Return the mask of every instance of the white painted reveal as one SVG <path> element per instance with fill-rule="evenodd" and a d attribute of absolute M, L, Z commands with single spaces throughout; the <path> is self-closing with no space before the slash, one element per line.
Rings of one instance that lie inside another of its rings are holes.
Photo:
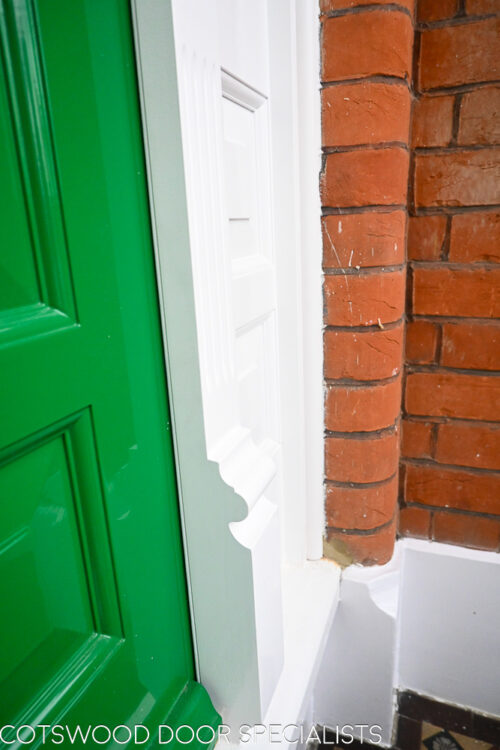
<path fill-rule="evenodd" d="M 349 725 L 379 725 L 384 743 L 390 745 L 392 729 L 394 673 L 396 653 L 397 627 L 396 613 L 398 596 L 401 550 L 397 548 L 395 555 L 387 566 L 367 568 L 353 566 L 343 571 L 341 585 L 341 599 L 333 625 L 329 635 L 322 664 L 314 692 L 314 713 L 316 722 L 323 726 L 335 727 Z M 352 733 L 361 739 L 361 729 Z"/>
<path fill-rule="evenodd" d="M 398 686 L 495 716 L 500 716 L 500 555 L 492 552 L 480 552 L 451 546 L 412 541 L 406 543 L 402 573 L 400 601 Z"/>
<path fill-rule="evenodd" d="M 322 665 L 314 691 L 314 718 L 317 723 L 333 727 L 348 724 L 377 724 L 381 726 L 384 745 L 391 745 L 396 692 L 407 689 L 447 702 L 471 708 L 478 712 L 500 717 L 500 555 L 417 540 L 404 540 L 397 543 L 395 556 L 387 565 L 375 568 L 349 567 L 342 575 L 341 600 L 328 640 Z"/>

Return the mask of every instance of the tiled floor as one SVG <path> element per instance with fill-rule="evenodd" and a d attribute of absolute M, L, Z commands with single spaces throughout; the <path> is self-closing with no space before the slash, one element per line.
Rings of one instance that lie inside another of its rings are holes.
<path fill-rule="evenodd" d="M 454 731 L 449 731 L 426 722 L 422 723 L 421 750 L 500 750 L 497 745 L 472 738 Z"/>
<path fill-rule="evenodd" d="M 393 750 L 500 750 L 500 719 L 473 713 L 471 710 L 438 702 L 426 697 L 407 691 L 399 694 L 398 701 L 398 723 L 396 744 Z M 325 745 L 319 746 L 331 750 L 349 747 L 353 750 L 367 750 L 378 746 L 351 740 L 336 745 L 330 744 L 334 739 L 332 734 Z"/>
<path fill-rule="evenodd" d="M 442 703 L 406 690 L 398 696 L 398 725 L 396 750 L 500 750 L 500 720 L 479 714 L 465 708 Z"/>

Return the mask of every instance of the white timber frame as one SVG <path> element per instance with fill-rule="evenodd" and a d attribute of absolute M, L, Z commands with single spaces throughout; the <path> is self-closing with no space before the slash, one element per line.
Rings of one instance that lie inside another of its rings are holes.
<path fill-rule="evenodd" d="M 307 559 L 312 560 L 321 559 L 323 554 L 324 512 L 324 441 L 323 350 L 322 241 L 320 220 L 321 204 L 318 185 L 321 168 L 320 34 L 317 0 L 295 0 L 296 65 L 297 77 L 298 119 L 298 144 L 300 185 L 299 212 L 301 224 L 302 315 L 303 325 L 303 377 L 306 466 L 307 524 Z"/>
<path fill-rule="evenodd" d="M 220 313 L 229 292 L 226 281 L 213 272 L 200 250 L 207 235 L 196 238 L 188 221 L 185 182 L 190 166 L 182 152 L 177 76 L 195 73 L 176 69 L 172 9 L 169 0 L 132 0 L 133 21 L 152 223 L 182 521 L 197 673 L 227 725 L 261 723 L 271 710 L 275 719 L 295 721 L 305 706 L 338 597 L 339 568 L 321 559 L 323 528 L 323 440 L 321 242 L 318 179 L 320 165 L 319 36 L 318 8 L 315 0 L 276 0 L 270 4 L 269 25 L 287 26 L 278 55 L 289 56 L 289 79 L 281 82 L 293 100 L 294 122 L 289 131 L 291 186 L 295 208 L 294 229 L 297 245 L 293 256 L 291 280 L 296 286 L 296 316 L 302 359 L 298 377 L 302 398 L 297 407 L 302 430 L 296 449 L 305 456 L 304 489 L 300 504 L 287 510 L 283 529 L 285 558 L 280 561 L 278 515 L 262 493 L 273 473 L 272 457 L 265 455 L 231 417 L 231 396 L 221 394 L 206 405 L 207 382 L 215 393 L 219 384 L 229 377 L 228 322 Z M 219 70 L 198 83 L 202 86 L 218 85 L 228 98 L 248 97 L 237 81 Z M 209 206 L 216 196 L 199 193 L 196 198 L 204 202 L 205 222 L 202 229 L 212 240 L 212 250 L 222 246 Z M 321 600 L 312 636 L 304 648 L 300 622 L 310 624 L 313 602 Z M 203 50 L 205 27 L 199 18 L 193 25 L 193 43 Z M 199 3 L 200 14 L 209 11 L 212 0 Z M 258 109 L 262 101 L 256 92 L 255 100 L 244 105 Z M 215 303 L 208 281 L 218 285 Z M 206 415 L 213 408 L 217 415 L 215 420 Z M 265 527 L 270 544 L 259 533 Z M 275 159 L 283 158 L 284 152 L 278 148 Z M 210 132 L 202 147 L 210 147 Z M 200 309 L 204 323 L 200 337 Z M 279 146 L 280 135 L 272 134 Z M 221 421 L 230 429 L 220 430 Z"/>

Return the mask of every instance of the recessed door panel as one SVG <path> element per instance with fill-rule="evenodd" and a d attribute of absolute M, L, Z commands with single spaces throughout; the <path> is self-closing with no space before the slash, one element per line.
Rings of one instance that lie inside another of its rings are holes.
<path fill-rule="evenodd" d="M 215 725 L 219 721 L 204 690 L 194 680 L 194 668 L 152 250 L 129 8 L 122 0 L 99 3 L 89 0 L 0 0 L 0 189 L 3 197 L 0 221 L 0 637 L 0 724 L 148 725 L 154 738 L 156 725 L 169 720 L 182 723 L 184 717 Z"/>
<path fill-rule="evenodd" d="M 30 654 L 59 631 L 87 634 L 93 631 L 93 616 L 89 600 L 77 518 L 63 436 L 59 436 L 22 455 L 14 457 L 0 468 L 0 493 L 2 500 L 0 511 L 0 525 L 2 537 L 0 544 L 0 564 L 3 573 L 0 585 L 0 599 L 10 603 L 3 617 L 3 635 L 10 648 L 3 650 L 0 678 L 6 679 L 17 664 L 30 658 Z"/>

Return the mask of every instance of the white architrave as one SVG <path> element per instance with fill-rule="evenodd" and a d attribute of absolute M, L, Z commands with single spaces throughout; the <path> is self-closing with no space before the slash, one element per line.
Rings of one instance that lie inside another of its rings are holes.
<path fill-rule="evenodd" d="M 293 663 L 303 644 L 283 634 L 281 578 L 285 577 L 290 623 L 303 588 L 318 578 L 314 568 L 280 569 L 280 525 L 286 562 L 302 566 L 308 553 L 317 558 L 321 535 L 321 471 L 322 442 L 321 377 L 321 311 L 314 301 L 309 315 L 307 294 L 312 290 L 321 308 L 320 246 L 310 246 L 318 239 L 317 184 L 309 197 L 317 157 L 307 160 L 309 144 L 319 148 L 311 118 L 298 112 L 297 97 L 311 79 L 297 80 L 297 38 L 303 37 L 301 1 L 263 0 L 173 0 L 177 71 L 173 59 L 172 11 L 168 0 L 133 0 L 135 36 L 159 286 L 198 674 L 227 724 L 257 723 L 289 693 L 286 682 L 298 672 Z M 337 570 L 324 573 L 326 622 L 336 600 Z M 306 27 L 310 55 L 317 22 L 314 0 L 304 0 L 312 17 Z M 315 410 L 305 425 L 304 384 L 313 384 Z M 186 215 L 181 209 L 186 181 L 191 258 L 186 245 Z M 302 266 L 311 256 L 313 269 L 303 298 Z M 179 89 L 184 161 L 179 151 L 177 84 Z M 294 686 L 294 706 L 307 685 Z M 285 643 L 288 664 L 280 681 Z M 312 366 L 304 360 L 304 352 L 313 350 Z M 305 457 L 312 459 L 306 480 Z M 313 71 L 316 49 L 306 70 Z M 309 525 L 310 505 L 316 509 Z"/>
<path fill-rule="evenodd" d="M 276 413 L 278 397 L 276 388 L 277 352 L 275 328 L 276 306 L 271 208 L 271 180 L 269 158 L 267 96 L 256 88 L 266 87 L 266 64 L 254 65 L 248 58 L 241 66 L 240 56 L 254 24 L 255 38 L 266 42 L 267 31 L 264 0 L 242 9 L 196 0 L 173 0 L 173 15 L 188 212 L 206 437 L 208 458 L 218 463 L 221 476 L 245 501 L 249 510 L 245 520 L 229 523 L 234 538 L 251 552 L 259 671 L 261 711 L 264 716 L 283 666 L 283 640 L 280 553 L 279 492 L 280 435 Z M 249 18 L 237 51 L 232 46 L 232 19 L 239 23 L 243 14 Z M 250 70 L 250 82 L 241 79 Z M 232 64 L 232 55 L 236 51 L 238 59 Z M 233 69 L 224 69 L 224 60 Z"/>
<path fill-rule="evenodd" d="M 185 173 L 182 155 L 171 6 L 168 0 L 134 0 L 132 7 L 150 199 L 150 206 L 157 272 L 181 510 L 197 672 L 226 723 L 236 726 L 244 722 L 259 722 L 265 710 L 264 699 L 273 690 L 272 667 L 263 676 L 264 644 L 272 648 L 263 635 L 257 635 L 257 621 L 263 621 L 262 608 L 266 606 L 266 587 L 256 581 L 260 575 L 253 557 L 259 556 L 258 518 L 255 512 L 255 539 L 251 538 L 252 529 L 247 530 L 245 546 L 235 539 L 228 526 L 248 516 L 248 506 L 221 477 L 218 465 L 207 457 L 200 375 L 200 355 L 198 351 L 193 289 L 193 275 L 187 226 L 185 191 Z M 228 351 L 219 350 L 219 356 L 212 359 L 214 366 L 223 365 L 213 372 L 214 383 L 228 376 Z M 202 346 L 227 346 L 227 337 L 219 335 Z M 263 568 L 274 563 L 261 557 Z"/>

